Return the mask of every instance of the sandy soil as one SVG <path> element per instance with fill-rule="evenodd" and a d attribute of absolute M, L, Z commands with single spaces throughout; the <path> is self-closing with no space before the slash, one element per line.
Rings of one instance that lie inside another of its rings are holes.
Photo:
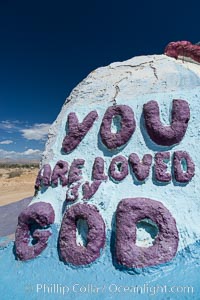
<path fill-rule="evenodd" d="M 38 172 L 38 168 L 0 168 L 0 206 L 1 206 L 14 202 L 18 201 L 27 197 L 30 197 L 34 195 L 34 185 Z"/>

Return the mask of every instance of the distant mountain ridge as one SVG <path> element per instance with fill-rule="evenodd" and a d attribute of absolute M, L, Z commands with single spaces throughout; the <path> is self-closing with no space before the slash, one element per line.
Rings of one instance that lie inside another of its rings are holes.
<path fill-rule="evenodd" d="M 3 158 L 1 159 L 0 157 L 0 164 L 39 164 L 40 161 L 36 159 L 27 159 L 23 158 L 19 159 L 9 159 L 11 158 L 7 159 Z"/>

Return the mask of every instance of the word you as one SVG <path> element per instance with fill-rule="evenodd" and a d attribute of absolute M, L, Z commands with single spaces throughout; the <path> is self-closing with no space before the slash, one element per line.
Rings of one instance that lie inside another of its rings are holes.
<path fill-rule="evenodd" d="M 170 126 L 164 126 L 160 119 L 158 102 L 151 100 L 143 106 L 143 111 L 146 129 L 150 137 L 156 144 L 164 146 L 171 146 L 180 142 L 185 135 L 190 117 L 190 110 L 187 101 L 178 99 L 180 100 L 173 100 L 171 124 Z M 123 146 L 128 143 L 136 128 L 136 124 L 133 111 L 131 107 L 126 105 L 116 105 L 108 108 L 105 113 L 100 128 L 100 136 L 103 144 L 110 150 L 112 150 Z M 79 123 L 76 113 L 73 112 L 68 115 L 67 126 L 68 127 L 67 134 L 63 140 L 62 147 L 63 152 L 67 154 L 73 151 L 80 143 L 91 128 L 98 117 L 98 113 L 96 111 L 92 111 L 83 119 L 82 123 Z M 119 128 L 116 133 L 111 130 L 113 119 L 117 119 L 120 120 L 119 124 Z"/>

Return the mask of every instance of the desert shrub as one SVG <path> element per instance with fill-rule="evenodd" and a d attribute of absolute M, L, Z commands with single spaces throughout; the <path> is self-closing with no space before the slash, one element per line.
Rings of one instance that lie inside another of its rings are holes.
<path fill-rule="evenodd" d="M 12 178 L 22 176 L 20 175 L 24 172 L 21 170 L 14 170 L 12 171 L 8 174 L 8 178 Z"/>
<path fill-rule="evenodd" d="M 19 167 L 23 168 L 30 169 L 36 168 L 39 168 L 39 164 L 34 163 L 30 163 L 28 164 L 24 164 Z"/>
<path fill-rule="evenodd" d="M 27 168 L 25 169 L 39 168 L 39 163 L 0 163 L 0 168 L 7 169 L 24 168 L 22 169 Z"/>

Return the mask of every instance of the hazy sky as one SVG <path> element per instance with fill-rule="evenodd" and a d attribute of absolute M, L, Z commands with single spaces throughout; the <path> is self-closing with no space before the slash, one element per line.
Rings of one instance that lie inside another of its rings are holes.
<path fill-rule="evenodd" d="M 1 105 L 0 112 L 0 158 L 5 157 L 38 156 L 44 148 L 48 127 L 56 118 L 66 98 L 74 87 L 90 72 L 98 67 L 103 66 L 115 61 L 122 61 L 137 55 L 150 54 L 161 54 L 169 41 L 188 40 L 194 43 L 200 41 L 199 26 L 199 14 L 200 4 L 190 2 L 190 6 L 186 5 L 181 1 L 137 1 L 131 0 L 115 1 L 111 0 L 59 1 L 42 0 L 38 1 L 8 1 L 0 1 L 0 101 Z"/>

